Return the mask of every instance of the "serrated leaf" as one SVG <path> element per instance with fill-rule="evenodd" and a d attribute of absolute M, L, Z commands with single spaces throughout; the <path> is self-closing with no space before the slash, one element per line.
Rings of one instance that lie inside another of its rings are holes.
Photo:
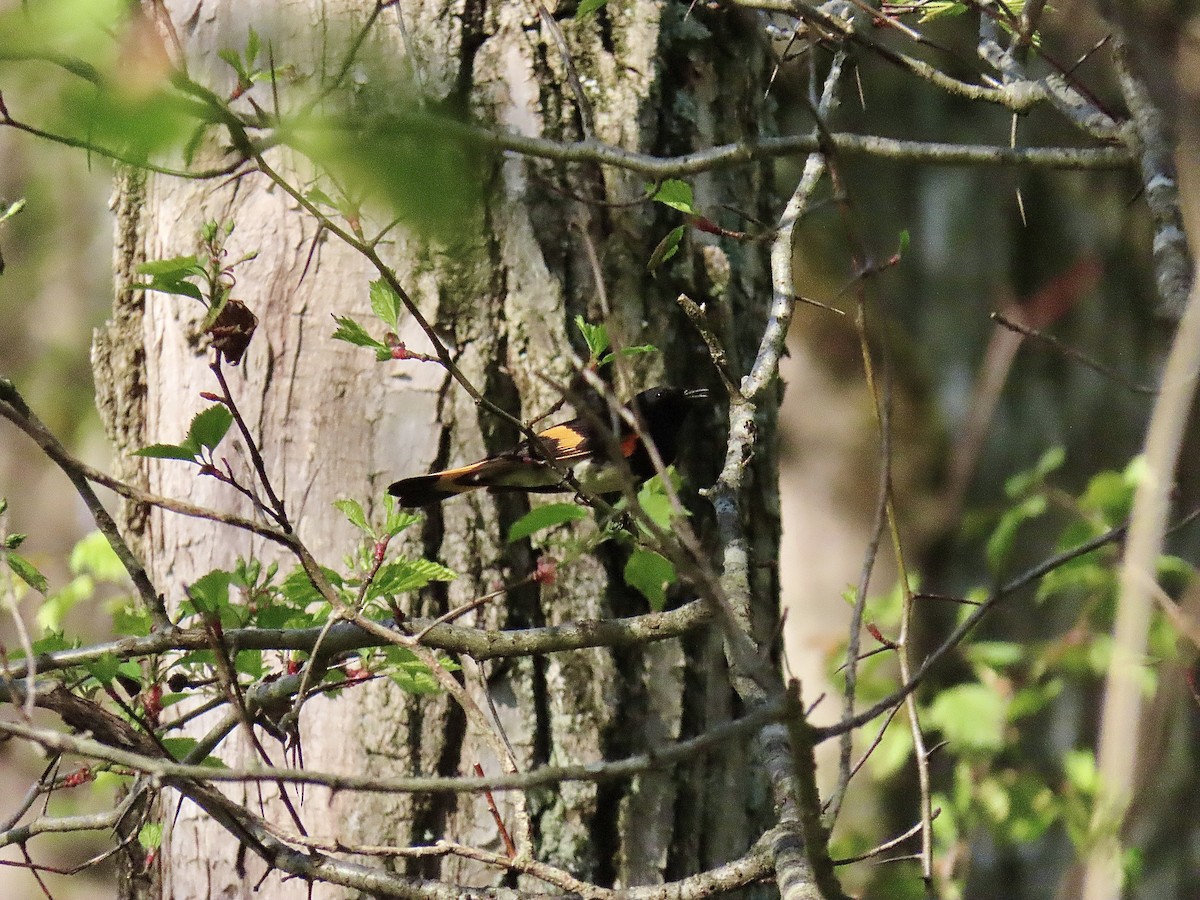
<path fill-rule="evenodd" d="M 369 347 L 386 351 L 390 358 L 390 350 L 381 342 L 372 337 L 357 321 L 349 316 L 334 316 L 338 327 L 332 335 L 333 339 L 345 341 L 357 346 Z"/>
<path fill-rule="evenodd" d="M 670 231 L 656 246 L 647 264 L 647 270 L 652 272 L 675 255 L 678 251 L 680 243 L 685 232 L 685 226 L 678 226 Z"/>
<path fill-rule="evenodd" d="M 303 609 L 313 603 L 322 603 L 325 599 L 317 590 L 302 567 L 296 566 L 284 580 L 280 587 L 286 600 L 291 604 Z M 324 576 L 335 589 L 340 589 L 344 584 L 344 580 L 340 574 L 332 569 L 322 566 L 321 570 Z"/>
<path fill-rule="evenodd" d="M 534 508 L 513 523 L 508 534 L 508 543 L 514 543 L 542 530 L 585 518 L 588 512 L 582 507 L 574 503 L 562 502 L 548 504 Z"/>
<path fill-rule="evenodd" d="M 211 613 L 220 611 L 229 605 L 228 595 L 232 573 L 224 570 L 216 569 L 199 578 L 188 587 L 188 593 L 196 607 L 199 611 Z"/>
<path fill-rule="evenodd" d="M 577 315 L 574 322 L 582 335 L 588 348 L 590 358 L 597 361 L 608 349 L 610 345 L 610 340 L 608 336 L 606 327 L 602 324 L 593 324 L 586 322 L 581 315 Z"/>
<path fill-rule="evenodd" d="M 198 447 L 202 447 L 211 451 L 216 447 L 225 436 L 233 422 L 233 415 L 225 405 L 219 403 L 211 406 L 195 415 L 189 427 L 187 438 L 187 443 Z"/>
<path fill-rule="evenodd" d="M 634 550 L 624 570 L 624 580 L 644 595 L 654 611 L 661 611 L 665 605 L 665 589 L 677 579 L 674 564 L 656 552 L 639 547 Z"/>
<path fill-rule="evenodd" d="M 158 849 L 161 845 L 163 833 L 163 827 L 161 823 L 151 822 L 146 822 L 140 829 L 138 835 L 138 841 L 140 846 L 147 851 L 153 851 Z"/>
<path fill-rule="evenodd" d="M 664 181 L 654 195 L 652 199 L 674 209 L 689 215 L 696 215 L 692 188 L 688 183 L 677 179 L 669 179 Z"/>
<path fill-rule="evenodd" d="M 422 520 L 422 516 L 410 512 L 399 507 L 394 497 L 390 495 L 385 495 L 385 530 L 388 536 L 394 537 L 413 525 Z"/>
<path fill-rule="evenodd" d="M 398 560 L 387 563 L 380 567 L 368 592 L 368 599 L 415 590 L 425 586 L 433 581 L 451 581 L 457 577 L 457 573 L 441 564 L 425 559 Z"/>
<path fill-rule="evenodd" d="M 346 498 L 333 501 L 333 505 L 354 525 L 370 537 L 375 537 L 374 531 L 368 523 L 364 512 L 360 504 L 355 500 Z"/>
<path fill-rule="evenodd" d="M 398 330 L 398 318 L 402 303 L 400 297 L 390 285 L 382 279 L 378 279 L 370 283 L 370 301 L 373 312 L 394 331 Z"/>
<path fill-rule="evenodd" d="M 181 445 L 161 444 L 153 444 L 134 451 L 130 455 L 148 458 L 173 459 L 192 462 L 196 462 L 197 449 Z"/>
<path fill-rule="evenodd" d="M 8 552 L 6 556 L 10 570 L 34 590 L 42 594 L 46 594 L 49 588 L 48 580 L 35 566 L 19 554 Z"/>

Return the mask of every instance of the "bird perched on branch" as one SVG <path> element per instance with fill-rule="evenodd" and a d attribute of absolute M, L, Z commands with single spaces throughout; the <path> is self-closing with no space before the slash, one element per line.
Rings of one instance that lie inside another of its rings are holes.
<path fill-rule="evenodd" d="M 499 491 L 554 492 L 574 489 L 546 460 L 547 456 L 571 471 L 582 488 L 598 496 L 622 490 L 624 476 L 621 466 L 612 460 L 609 449 L 618 449 L 637 485 L 656 474 L 652 458 L 641 436 L 622 419 L 611 441 L 597 431 L 597 426 L 582 416 L 538 433 L 540 449 L 527 440 L 507 451 L 468 465 L 399 480 L 390 485 L 387 492 L 397 498 L 400 506 L 413 508 L 434 504 L 455 495 L 482 488 Z M 652 440 L 665 466 L 676 460 L 681 429 L 690 411 L 708 398 L 708 390 L 657 387 L 639 393 L 629 405 L 644 425 L 644 433 Z"/>

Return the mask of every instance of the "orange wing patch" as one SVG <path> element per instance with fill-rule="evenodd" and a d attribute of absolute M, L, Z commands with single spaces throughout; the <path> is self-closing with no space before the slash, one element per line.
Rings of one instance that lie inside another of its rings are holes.
<path fill-rule="evenodd" d="M 569 424 L 555 426 L 537 435 L 543 441 L 556 460 L 563 461 L 575 460 L 590 455 L 591 449 L 586 435 L 576 428 Z"/>

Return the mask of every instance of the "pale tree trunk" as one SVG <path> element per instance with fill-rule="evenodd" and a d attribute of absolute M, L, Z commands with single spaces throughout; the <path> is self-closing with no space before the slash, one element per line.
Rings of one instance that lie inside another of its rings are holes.
<path fill-rule="evenodd" d="M 259 254 L 239 269 L 235 295 L 258 315 L 259 331 L 231 386 L 300 536 L 323 563 L 336 566 L 357 538 L 331 501 L 352 496 L 376 513 L 389 480 L 502 449 L 520 435 L 477 407 L 436 365 L 409 361 L 376 364 L 368 352 L 330 340 L 334 313 L 370 319 L 367 286 L 378 273 L 336 239 L 323 234 L 284 192 L 256 173 L 234 181 L 188 182 L 153 176 L 118 185 L 118 285 L 127 285 L 138 262 L 194 252 L 201 222 L 233 220 L 229 258 Z M 570 382 L 574 315 L 605 322 L 621 344 L 655 343 L 659 357 L 624 370 L 617 386 L 624 396 L 655 383 L 714 384 L 702 346 L 674 307 L 680 289 L 709 302 L 717 327 L 733 348 L 753 346 L 770 293 L 760 245 L 732 246 L 697 236 L 659 280 L 646 275 L 646 259 L 669 225 L 645 207 L 609 210 L 564 199 L 545 182 L 568 185 L 575 194 L 625 201 L 641 193 L 646 179 L 616 170 L 510 158 L 486 175 L 494 191 L 449 250 L 401 232 L 380 253 L 453 351 L 464 374 L 492 400 L 526 420 L 549 408 L 558 395 L 547 381 Z M 768 69 L 749 17 L 638 0 L 613 4 L 589 23 L 561 22 L 592 111 L 596 138 L 633 150 L 675 154 L 755 132 Z M 717 636 L 707 632 L 631 650 L 586 650 L 486 665 L 484 675 L 521 767 L 618 757 L 705 729 L 737 712 Z M 744 853 L 770 812 L 766 790 L 757 785 L 748 751 L 735 749 L 678 770 L 604 786 L 569 784 L 527 798 L 539 857 L 603 884 L 647 884 L 686 874 Z M 513 131 L 565 140 L 581 137 L 563 60 L 532 3 L 406 3 L 384 10 L 367 41 L 399 67 L 411 65 L 426 91 Z M 206 353 L 193 338 L 200 308 L 181 298 L 120 292 L 112 326 L 96 340 L 97 397 L 119 451 L 180 439 L 214 384 Z M 498 761 L 446 697 L 410 699 L 389 684 L 377 683 L 305 706 L 301 730 L 306 768 L 383 775 L 469 773 L 476 762 L 496 774 Z M 277 64 L 292 64 L 309 80 L 328 76 L 345 50 L 333 44 L 365 19 L 374 4 L 294 2 L 269 21 L 241 3 L 168 2 L 191 76 L 226 96 L 234 81 L 216 51 L 244 46 L 250 24 L 272 42 Z M 528 508 L 524 498 L 483 495 L 450 502 L 427 520 L 407 551 L 439 558 L 461 574 L 447 589 L 412 598 L 414 615 L 435 614 L 527 575 L 539 551 L 503 541 L 509 525 Z M 502 849 L 483 798 L 337 794 L 312 789 L 291 795 L 310 834 L 351 843 L 405 845 L 443 838 Z M 304 884 L 283 881 L 251 854 L 239 875 L 236 842 L 191 804 L 164 798 L 163 897 L 304 897 Z M 621 583 L 619 554 L 604 551 L 564 566 L 555 585 L 519 589 L 475 615 L 474 624 L 497 629 L 645 612 L 644 601 Z M 250 554 L 276 559 L 276 549 L 206 522 L 127 508 L 124 520 L 172 608 L 195 578 Z M 249 516 L 249 503 L 186 464 L 154 460 L 120 470 L 159 493 Z M 771 602 L 779 517 L 769 440 L 754 464 L 761 469 L 749 520 L 764 596 Z M 698 178 L 697 201 L 707 209 L 726 202 L 762 219 L 768 180 L 758 168 Z M 688 462 L 693 486 L 710 483 L 723 452 L 716 407 L 697 424 Z M 457 860 L 410 860 L 408 871 L 464 884 L 495 885 L 500 875 Z M 254 753 L 235 736 L 217 751 L 229 766 L 253 765 Z M 251 481 L 245 451 L 230 435 L 221 451 Z M 413 350 L 428 349 L 415 322 L 402 319 L 400 337 Z M 268 158 L 287 177 L 299 179 L 291 154 L 274 150 Z M 263 788 L 269 818 L 287 824 L 273 788 Z M 259 790 L 237 787 L 228 793 L 258 811 Z M 512 826 L 516 796 L 500 794 L 501 813 Z M 771 634 L 776 612 L 761 609 L 763 634 Z M 189 733 L 202 733 L 215 720 L 204 716 Z M 345 896 L 342 890 L 317 888 L 317 897 Z M 284 761 L 280 747 L 267 741 L 274 762 Z M 468 665 L 467 685 L 483 698 Z"/>

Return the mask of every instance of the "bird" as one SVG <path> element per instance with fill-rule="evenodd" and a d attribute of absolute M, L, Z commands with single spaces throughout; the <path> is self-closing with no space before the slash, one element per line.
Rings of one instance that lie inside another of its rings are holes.
<path fill-rule="evenodd" d="M 495 492 L 556 492 L 574 489 L 545 459 L 548 454 L 563 468 L 570 468 L 580 486 L 593 495 L 618 493 L 624 485 L 624 472 L 609 457 L 610 447 L 617 446 L 636 485 L 656 474 L 652 458 L 640 435 L 622 419 L 611 443 L 597 433 L 595 424 L 582 416 L 538 432 L 541 452 L 528 439 L 511 449 L 464 466 L 401 479 L 389 485 L 388 491 L 403 508 L 419 508 L 437 504 L 448 498 L 482 488 Z M 681 429 L 690 412 L 710 396 L 707 389 L 684 389 L 659 386 L 640 392 L 629 405 L 644 425 L 644 431 L 654 443 L 664 465 L 671 465 L 678 454 Z"/>

